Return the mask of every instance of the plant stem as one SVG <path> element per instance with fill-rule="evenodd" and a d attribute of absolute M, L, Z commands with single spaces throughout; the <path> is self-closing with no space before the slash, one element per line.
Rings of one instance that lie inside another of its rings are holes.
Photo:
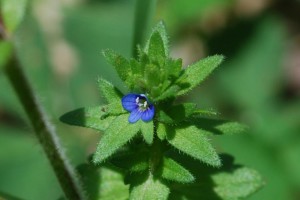
<path fill-rule="evenodd" d="M 69 163 L 67 158 L 60 144 L 59 138 L 58 138 L 53 126 L 50 123 L 40 103 L 37 99 L 31 86 L 17 60 L 13 53 L 12 59 L 6 64 L 5 71 L 9 80 L 13 87 L 34 129 L 37 138 L 43 148 L 60 184 L 65 195 L 67 199 L 74 200 L 81 200 L 85 199 L 84 194 L 78 179 L 73 168 Z"/>
<path fill-rule="evenodd" d="M 150 148 L 151 148 L 150 161 L 150 172 L 155 175 L 162 161 L 163 155 L 163 144 L 157 136 L 157 127 L 158 123 L 155 117 L 154 119 L 154 139 L 152 144 Z"/>
<path fill-rule="evenodd" d="M 132 52 L 132 56 L 136 58 L 138 56 L 137 53 L 137 46 L 138 44 L 143 45 L 145 41 L 146 35 L 148 32 L 149 26 L 152 18 L 154 14 L 157 0 L 136 0 L 135 14 L 134 19 L 134 30 L 133 41 Z"/>

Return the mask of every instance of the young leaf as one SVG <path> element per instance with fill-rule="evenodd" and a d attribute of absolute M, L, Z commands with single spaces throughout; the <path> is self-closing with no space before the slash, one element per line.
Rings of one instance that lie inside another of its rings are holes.
<path fill-rule="evenodd" d="M 169 188 L 165 185 L 158 179 L 154 179 L 154 177 L 150 174 L 147 178 L 147 179 L 142 182 L 133 186 L 130 193 L 130 200 L 167 200 L 168 198 L 169 192 Z"/>
<path fill-rule="evenodd" d="M 116 101 L 120 102 L 122 97 L 122 93 L 114 86 L 109 82 L 104 79 L 100 78 L 98 81 L 99 87 L 102 93 L 102 94 L 108 103 L 110 103 Z"/>
<path fill-rule="evenodd" d="M 162 21 L 160 22 L 156 25 L 152 31 L 150 38 L 147 43 L 145 48 L 145 52 L 149 53 L 150 45 L 151 39 L 153 34 L 158 33 L 159 33 L 160 37 L 162 40 L 162 41 L 164 48 L 165 57 L 168 57 L 169 54 L 168 37 L 167 35 L 165 26 Z"/>
<path fill-rule="evenodd" d="M 193 175 L 187 170 L 179 164 L 170 158 L 165 158 L 163 159 L 162 170 L 162 177 L 169 180 L 176 181 L 182 183 L 189 183 L 194 181 L 195 179 Z"/>
<path fill-rule="evenodd" d="M 173 85 L 171 86 L 167 89 L 159 96 L 154 99 L 154 100 L 158 102 L 158 101 L 162 101 L 168 99 L 173 98 L 177 95 L 176 94 L 180 89 L 180 87 L 176 85 Z"/>
<path fill-rule="evenodd" d="M 153 134 L 154 132 L 153 127 L 154 129 L 153 121 L 147 122 L 139 121 L 140 125 L 140 129 L 142 133 L 143 137 L 147 144 L 152 144 L 153 140 Z"/>
<path fill-rule="evenodd" d="M 154 31 L 156 32 L 153 32 L 149 41 L 148 55 L 149 55 L 150 60 L 155 61 L 159 61 L 161 59 L 165 59 L 166 57 L 166 55 L 162 38 L 159 32 L 158 31 Z"/>
<path fill-rule="evenodd" d="M 164 67 L 165 69 L 168 73 L 168 77 L 172 80 L 173 80 L 178 77 L 182 70 L 182 59 L 172 60 L 174 59 L 166 59 L 166 62 Z"/>
<path fill-rule="evenodd" d="M 116 117 L 116 118 L 106 130 L 97 147 L 97 149 L 94 155 L 93 160 L 96 164 L 102 162 L 114 153 L 121 147 L 127 143 L 129 141 L 136 135 L 139 130 L 139 126 L 136 124 L 130 124 L 128 121 L 129 114 L 125 114 L 121 115 Z"/>
<path fill-rule="evenodd" d="M 254 170 L 244 167 L 243 168 L 239 168 L 232 173 L 225 172 L 212 175 L 212 179 L 214 182 L 216 186 L 215 186 L 214 190 L 221 198 L 226 200 L 233 199 L 243 199 L 247 197 L 262 187 L 263 183 L 263 181 L 260 175 Z"/>
<path fill-rule="evenodd" d="M 208 164 L 212 166 L 217 167 L 221 166 L 221 162 L 215 150 L 211 145 L 206 137 L 206 134 L 201 131 L 203 130 L 200 130 L 193 126 L 189 126 L 187 127 L 177 128 L 172 131 L 173 132 L 169 131 L 167 133 L 167 139 L 170 144 L 179 150 L 191 156 Z"/>
<path fill-rule="evenodd" d="M 84 108 L 77 109 L 73 111 L 67 113 L 60 117 L 60 121 L 70 125 L 74 125 L 79 126 L 96 129 L 96 130 L 103 131 L 107 129 L 109 125 L 113 122 L 116 117 L 117 116 L 108 116 L 108 105 L 103 105 L 105 106 L 101 106 Z M 106 116 L 108 117 L 103 117 Z"/>
<path fill-rule="evenodd" d="M 120 78 L 125 82 L 131 74 L 131 69 L 130 64 L 128 60 L 122 56 L 111 50 L 104 50 L 103 53 L 104 56 L 111 65 L 114 66 Z"/>
<path fill-rule="evenodd" d="M 181 86 L 181 90 L 177 93 L 178 96 L 186 93 L 194 88 L 204 80 L 213 70 L 219 66 L 224 59 L 224 57 L 220 55 L 214 55 L 216 56 L 211 56 L 203 59 L 192 65 L 187 67 L 184 71 L 183 75 L 176 81 L 177 84 Z"/>
<path fill-rule="evenodd" d="M 17 29 L 19 25 L 22 21 L 24 17 L 26 9 L 27 4 L 27 0 L 2 0 L 0 1 L 1 5 L 0 7 L 1 9 L 1 15 L 3 18 L 3 19 L 7 32 L 11 34 L 12 33 Z"/>

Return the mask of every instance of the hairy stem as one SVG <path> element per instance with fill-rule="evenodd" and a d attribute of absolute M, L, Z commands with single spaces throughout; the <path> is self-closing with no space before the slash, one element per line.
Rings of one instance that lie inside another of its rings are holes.
<path fill-rule="evenodd" d="M 150 171 L 153 175 L 154 174 L 159 170 L 159 167 L 162 161 L 163 155 L 163 144 L 157 136 L 157 127 L 158 123 L 156 119 L 154 119 L 154 140 L 150 148 L 151 148 L 151 153 L 149 163 L 150 167 Z"/>
<path fill-rule="evenodd" d="M 148 32 L 151 20 L 154 14 L 157 0 L 136 0 L 135 14 L 134 19 L 134 31 L 133 40 L 132 53 L 133 57 L 137 58 L 137 45 L 143 45 L 145 41 L 146 35 Z"/>
<path fill-rule="evenodd" d="M 74 170 L 69 163 L 64 152 L 63 151 L 56 133 L 53 126 L 50 123 L 41 105 L 37 99 L 31 86 L 18 62 L 17 61 L 16 57 L 13 56 L 6 66 L 5 69 L 6 74 L 18 97 L 34 129 L 35 134 L 44 150 L 51 165 L 55 173 L 65 195 L 67 199 L 74 200 L 81 200 L 86 199 L 84 196 L 83 191 Z"/>

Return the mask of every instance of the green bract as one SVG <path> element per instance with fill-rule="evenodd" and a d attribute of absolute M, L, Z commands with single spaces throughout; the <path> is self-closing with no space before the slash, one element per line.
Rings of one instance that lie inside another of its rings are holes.
<path fill-rule="evenodd" d="M 105 50 L 103 53 L 107 60 L 115 69 L 127 88 L 129 93 L 146 95 L 155 108 L 155 116 L 150 122 L 138 121 L 134 123 L 128 123 L 129 112 L 122 107 L 121 100 L 124 95 L 114 86 L 102 78 L 98 81 L 102 96 L 107 101 L 106 105 L 84 108 L 69 112 L 62 116 L 61 120 L 66 123 L 95 129 L 104 133 L 93 156 L 93 164 L 110 164 L 121 169 L 121 173 L 129 187 L 128 198 L 145 200 L 150 199 L 174 199 L 172 192 L 179 193 L 178 199 L 208 199 L 205 190 L 209 190 L 210 199 L 237 199 L 246 197 L 258 189 L 262 184 L 261 178 L 256 171 L 246 168 L 233 168 L 233 174 L 227 173 L 221 165 L 222 160 L 210 142 L 210 137 L 214 135 L 233 134 L 243 132 L 248 128 L 239 123 L 209 118 L 210 115 L 216 115 L 212 112 L 198 109 L 196 104 L 192 103 L 174 104 L 176 98 L 187 93 L 204 81 L 210 73 L 222 63 L 224 57 L 220 55 L 211 56 L 183 69 L 181 59 L 174 59 L 169 56 L 168 39 L 163 23 L 159 23 L 153 30 L 145 48 L 137 47 L 139 57 L 135 59 L 128 59 L 111 50 Z M 213 173 L 206 174 L 213 183 L 197 184 L 198 179 L 201 169 L 207 169 L 206 165 L 213 169 Z M 182 162 L 177 156 L 191 158 L 188 162 Z M 191 195 L 196 189 L 204 193 Z M 194 170 L 192 166 L 199 166 L 199 172 Z M 124 199 L 120 197 L 114 199 Z"/>

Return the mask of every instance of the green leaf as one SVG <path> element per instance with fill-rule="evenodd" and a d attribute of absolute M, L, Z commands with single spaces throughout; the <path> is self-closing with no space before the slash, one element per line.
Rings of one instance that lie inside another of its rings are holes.
<path fill-rule="evenodd" d="M 214 190 L 223 200 L 243 199 L 247 197 L 259 189 L 263 186 L 263 181 L 259 173 L 254 170 L 244 167 L 236 169 L 233 173 L 224 172 L 222 173 L 218 173 L 212 176 L 212 179 L 216 186 L 215 185 Z"/>
<path fill-rule="evenodd" d="M 195 179 L 193 175 L 186 169 L 176 162 L 170 158 L 165 158 L 163 159 L 162 170 L 162 177 L 169 180 L 174 181 L 175 181 L 182 183 L 189 183 L 194 181 Z"/>
<path fill-rule="evenodd" d="M 145 181 L 144 179 L 143 182 L 137 184 L 132 187 L 130 194 L 130 200 L 167 200 L 168 198 L 169 192 L 169 188 L 165 185 L 158 179 L 154 179 L 154 177 L 150 174 Z"/>
<path fill-rule="evenodd" d="M 116 117 L 116 118 L 106 130 L 97 147 L 97 149 L 94 155 L 93 160 L 96 164 L 102 162 L 109 157 L 129 141 L 138 133 L 139 129 L 138 123 L 132 124 L 131 125 L 128 121 L 129 114 L 124 114 L 122 115 Z"/>
<path fill-rule="evenodd" d="M 103 53 L 104 56 L 111 65 L 114 66 L 118 74 L 122 81 L 123 80 L 126 84 L 126 80 L 128 79 L 132 72 L 131 73 L 131 68 L 130 64 L 128 60 L 122 56 L 111 50 L 104 50 Z"/>
<path fill-rule="evenodd" d="M 161 140 L 165 140 L 166 136 L 166 131 L 167 133 L 166 126 L 162 123 L 158 123 L 157 134 L 158 138 Z"/>
<path fill-rule="evenodd" d="M 144 122 L 140 120 L 139 122 L 140 126 L 140 129 L 142 133 L 143 137 L 147 144 L 152 144 L 153 141 L 154 127 L 153 121 L 148 122 Z"/>
<path fill-rule="evenodd" d="M 92 128 L 97 130 L 102 131 L 106 130 L 111 123 L 113 122 L 116 117 L 117 116 L 108 116 L 108 105 L 103 105 L 105 106 L 101 106 L 84 108 L 77 109 L 73 111 L 67 113 L 60 117 L 60 121 L 70 125 L 74 125 L 84 127 Z"/>
<path fill-rule="evenodd" d="M 208 164 L 212 166 L 217 167 L 221 166 L 221 162 L 215 150 L 210 143 L 206 136 L 206 131 L 205 133 L 194 126 L 190 126 L 186 127 L 176 128 L 167 132 L 167 139 L 170 144 L 181 151 L 191 156 Z"/>
<path fill-rule="evenodd" d="M 195 161 L 192 158 L 186 157 L 177 152 L 173 152 L 172 157 L 176 158 L 176 160 L 180 160 L 183 165 L 189 168 L 190 172 L 196 177 L 195 183 L 185 184 L 174 184 L 170 186 L 171 191 L 170 200 L 196 200 L 200 199 L 219 200 L 235 200 L 244 199 L 252 194 L 262 187 L 264 183 L 263 182 L 261 177 L 255 170 L 244 167 L 233 163 L 233 157 L 225 154 L 221 155 L 220 156 L 223 162 L 222 167 L 218 168 L 214 168 Z"/>
<path fill-rule="evenodd" d="M 187 67 L 184 71 L 183 75 L 178 79 L 176 83 L 180 86 L 181 86 L 181 90 L 177 93 L 178 96 L 186 93 L 194 88 L 207 78 L 210 73 L 221 64 L 224 59 L 224 56 L 218 55 L 214 55 L 216 56 L 211 56 L 203 59 L 192 65 Z"/>
<path fill-rule="evenodd" d="M 81 176 L 81 179 L 85 187 L 86 191 L 89 196 L 89 200 L 127 200 L 129 197 L 129 186 L 124 184 L 123 175 L 117 170 L 111 167 L 103 167 L 99 168 L 90 164 L 84 164 L 80 166 L 79 165 L 78 170 Z"/>
<path fill-rule="evenodd" d="M 186 104 L 181 104 L 168 107 L 166 110 L 160 110 L 158 120 L 161 122 L 169 124 L 175 124 L 180 122 L 184 120 L 188 117 L 193 114 L 196 108 L 196 104 L 192 103 L 184 103 Z"/>
<path fill-rule="evenodd" d="M 118 153 L 117 155 L 113 156 L 111 160 L 110 161 L 112 164 L 118 167 L 123 169 L 128 170 L 131 172 L 140 172 L 147 171 L 149 168 L 149 157 L 148 152 L 146 152 L 142 150 L 143 151 L 131 152 L 133 151 L 127 152 L 129 151 Z"/>
<path fill-rule="evenodd" d="M 164 44 L 161 36 L 159 32 L 158 31 L 154 31 L 156 32 L 153 32 L 150 38 L 149 42 L 148 55 L 150 59 L 150 60 L 154 61 L 162 61 L 165 57 L 166 59 L 166 52 L 165 54 Z M 159 63 L 161 62 L 157 62 Z"/>
<path fill-rule="evenodd" d="M 148 86 L 152 86 L 152 87 L 157 85 L 160 84 L 161 80 L 161 76 L 162 75 L 158 74 L 159 70 L 158 66 L 157 66 L 153 64 L 149 64 L 145 66 L 145 79 Z"/>
<path fill-rule="evenodd" d="M 177 60 L 170 59 L 166 59 L 166 62 L 164 67 L 165 69 L 168 73 L 168 78 L 172 80 L 176 79 L 180 74 L 182 70 L 182 59 L 175 59 Z"/>
<path fill-rule="evenodd" d="M 217 135 L 231 135 L 235 134 L 242 133 L 248 130 L 248 126 L 245 125 L 237 122 L 235 122 L 224 120 L 214 119 L 204 118 L 194 117 L 194 116 L 189 119 L 191 123 L 198 127 L 198 128 L 209 131 L 210 132 Z"/>
<path fill-rule="evenodd" d="M 161 95 L 154 99 L 154 101 L 158 101 L 157 102 L 172 98 L 173 98 L 177 95 L 176 94 L 180 89 L 180 87 L 176 85 L 173 85 L 171 86 L 162 93 Z"/>
<path fill-rule="evenodd" d="M 110 103 L 114 101 L 118 101 L 120 103 L 122 97 L 122 93 L 113 85 L 109 82 L 104 79 L 100 78 L 98 81 L 99 87 L 102 93 L 102 94 L 108 103 Z"/>
<path fill-rule="evenodd" d="M 9 42 L 0 41 L 0 69 L 4 68 L 9 59 L 11 58 L 12 54 L 12 44 Z"/>
<path fill-rule="evenodd" d="M 15 32 L 19 25 L 22 21 L 24 17 L 26 9 L 27 4 L 27 0 L 1 0 L 1 15 L 3 18 L 4 23 L 6 31 L 11 34 Z"/>
<path fill-rule="evenodd" d="M 156 33 L 159 33 L 160 37 L 162 40 L 164 48 L 165 57 L 168 57 L 169 53 L 168 38 L 166 31 L 166 29 L 164 24 L 161 20 L 154 28 L 152 31 L 152 33 L 150 37 L 151 39 L 152 37 L 152 35 Z M 145 50 L 145 51 L 149 53 L 150 45 L 151 42 L 150 39 L 147 43 Z"/>

